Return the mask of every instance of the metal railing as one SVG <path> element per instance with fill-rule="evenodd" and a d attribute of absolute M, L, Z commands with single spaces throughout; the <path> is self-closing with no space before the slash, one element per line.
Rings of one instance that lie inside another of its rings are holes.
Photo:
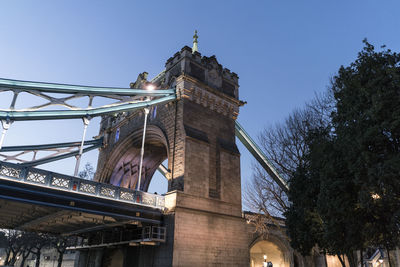
<path fill-rule="evenodd" d="M 59 190 L 82 194 L 97 197 L 116 200 L 128 203 L 152 207 L 159 209 L 163 209 L 165 203 L 164 196 L 149 193 L 115 186 L 65 175 L 31 167 L 25 167 L 18 164 L 3 162 L 0 161 L 0 183 L 2 179 L 12 180 L 17 182 Z"/>

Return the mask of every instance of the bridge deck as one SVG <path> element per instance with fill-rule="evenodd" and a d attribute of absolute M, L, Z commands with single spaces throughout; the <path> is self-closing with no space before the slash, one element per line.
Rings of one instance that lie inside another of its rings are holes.
<path fill-rule="evenodd" d="M 16 164 L 0 162 L 0 227 L 27 230 L 43 231 L 57 233 L 75 233 L 129 224 L 134 225 L 144 224 L 157 225 L 161 224 L 164 197 L 134 190 L 130 190 L 109 185 L 28 167 L 22 167 Z"/>

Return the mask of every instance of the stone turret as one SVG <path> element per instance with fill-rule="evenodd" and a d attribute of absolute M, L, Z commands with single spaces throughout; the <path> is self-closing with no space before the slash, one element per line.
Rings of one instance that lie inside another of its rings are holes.
<path fill-rule="evenodd" d="M 166 71 L 166 81 L 168 84 L 172 77 L 176 77 L 182 74 L 186 74 L 196 79 L 206 85 L 235 99 L 239 99 L 238 90 L 239 87 L 238 82 L 238 75 L 226 68 L 223 68 L 214 55 L 210 57 L 204 56 L 202 57 L 199 52 L 192 53 L 192 49 L 186 45 L 178 52 L 174 54 L 174 56 L 168 59 L 165 65 Z"/>
<path fill-rule="evenodd" d="M 143 168 L 144 179 L 140 188 L 147 189 L 154 172 L 161 162 L 168 158 L 168 192 L 165 197 L 166 213 L 164 217 L 168 235 L 166 244 L 160 247 L 152 257 L 156 266 L 248 266 L 249 261 L 248 240 L 245 229 L 246 225 L 241 212 L 240 154 L 236 146 L 235 131 L 235 121 L 238 115 L 240 106 L 238 76 L 220 64 L 214 56 L 206 57 L 186 46 L 166 61 L 165 72 L 152 81 L 160 88 L 176 88 L 177 100 L 166 104 L 160 104 L 153 108 L 148 120 Z M 139 150 L 143 129 L 144 112 L 136 111 L 110 124 L 103 122 L 99 135 L 107 135 L 108 146 L 100 152 L 98 164 L 98 180 L 112 183 L 117 180 L 119 184 L 133 187 L 137 184 Z"/>

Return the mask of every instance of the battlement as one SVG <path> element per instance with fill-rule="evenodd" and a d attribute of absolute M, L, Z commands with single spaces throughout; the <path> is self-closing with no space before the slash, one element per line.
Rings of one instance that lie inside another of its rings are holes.
<path fill-rule="evenodd" d="M 165 65 L 166 69 L 166 82 L 169 83 L 173 77 L 177 77 L 182 74 L 188 75 L 194 78 L 208 86 L 229 96 L 238 99 L 238 87 L 239 89 L 238 80 L 239 78 L 237 74 L 219 64 L 215 55 L 209 57 L 205 56 L 201 56 L 201 53 L 197 52 L 192 53 L 192 49 L 185 45 L 181 50 L 168 59 Z"/>

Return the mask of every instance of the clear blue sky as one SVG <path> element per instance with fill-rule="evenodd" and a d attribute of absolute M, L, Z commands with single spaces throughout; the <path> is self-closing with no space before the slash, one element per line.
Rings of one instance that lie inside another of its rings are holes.
<path fill-rule="evenodd" d="M 314 93 L 323 91 L 329 84 L 329 80 L 336 72 L 340 65 L 346 65 L 355 59 L 362 46 L 362 39 L 366 38 L 377 47 L 384 44 L 395 51 L 400 51 L 400 1 L 358 0 L 348 1 L 160 1 L 0 1 L 0 77 L 15 79 L 89 85 L 128 87 L 130 82 L 135 80 L 139 72 L 148 71 L 151 78 L 164 69 L 164 62 L 185 45 L 191 46 L 193 31 L 199 30 L 199 50 L 204 56 L 216 55 L 220 63 L 238 74 L 240 78 L 240 99 L 249 103 L 240 110 L 239 121 L 254 138 L 267 125 L 281 121 L 294 109 L 313 97 Z M 5 140 L 5 145 L 74 141 L 81 138 L 82 129 L 80 121 L 55 121 L 46 123 L 14 123 Z M 251 168 L 252 157 L 239 145 L 242 156 L 242 182 L 244 186 L 252 174 Z M 64 162 L 46 166 L 71 175 L 74 165 L 71 159 Z M 98 120 L 92 120 L 88 137 L 98 134 Z M 163 190 L 156 185 L 151 190 L 164 191 L 167 183 L 158 177 L 154 182 L 162 185 Z M 83 162 L 89 161 L 96 164 L 96 153 L 91 153 L 83 157 Z M 7 108 L 9 104 L 0 94 L 0 108 Z"/>

